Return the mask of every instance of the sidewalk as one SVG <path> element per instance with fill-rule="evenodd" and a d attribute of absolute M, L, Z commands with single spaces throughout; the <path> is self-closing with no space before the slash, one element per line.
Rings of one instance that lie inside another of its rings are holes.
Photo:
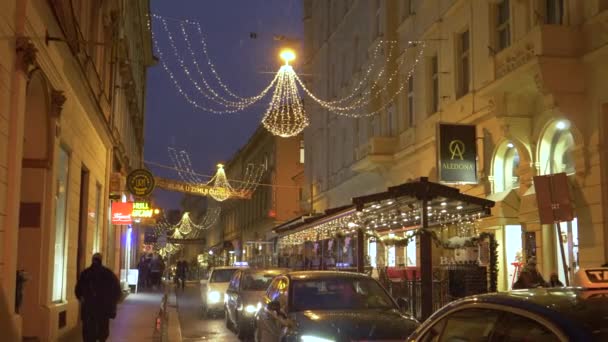
<path fill-rule="evenodd" d="M 157 316 L 161 308 L 161 304 L 164 292 L 158 291 L 130 293 L 123 302 L 118 305 L 116 318 L 110 321 L 110 336 L 107 342 L 132 342 L 159 341 L 160 337 L 156 335 L 155 325 Z M 66 336 L 60 339 L 60 341 L 71 342 L 82 342 L 82 327 L 79 322 L 78 326 Z"/>

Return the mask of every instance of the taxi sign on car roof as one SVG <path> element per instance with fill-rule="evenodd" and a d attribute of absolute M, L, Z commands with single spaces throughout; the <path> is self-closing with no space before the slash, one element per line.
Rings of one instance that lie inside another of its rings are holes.
<path fill-rule="evenodd" d="M 593 268 L 581 269 L 575 274 L 574 285 L 586 288 L 608 288 L 608 268 L 600 267 L 602 268 Z"/>

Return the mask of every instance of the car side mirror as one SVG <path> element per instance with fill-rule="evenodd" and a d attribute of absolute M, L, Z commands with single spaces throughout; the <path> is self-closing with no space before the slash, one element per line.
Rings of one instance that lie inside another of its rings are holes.
<path fill-rule="evenodd" d="M 274 312 L 279 313 L 281 309 L 281 307 L 279 301 L 275 301 L 277 300 L 273 301 L 272 301 L 267 304 L 267 309 Z"/>
<path fill-rule="evenodd" d="M 397 299 L 397 303 L 399 307 L 402 312 L 407 313 L 409 310 L 409 301 L 406 299 L 402 297 L 401 297 Z"/>

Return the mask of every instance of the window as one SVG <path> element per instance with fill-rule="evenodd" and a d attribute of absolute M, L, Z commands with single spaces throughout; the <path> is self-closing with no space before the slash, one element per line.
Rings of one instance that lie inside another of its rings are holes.
<path fill-rule="evenodd" d="M 546 12 L 545 19 L 546 24 L 560 25 L 563 24 L 563 15 L 564 7 L 563 0 L 546 0 L 545 3 L 546 8 L 545 9 Z"/>
<path fill-rule="evenodd" d="M 411 74 L 408 80 L 407 99 L 407 118 L 408 128 L 410 128 L 414 126 L 414 76 L 415 75 Z"/>
<path fill-rule="evenodd" d="M 403 0 L 401 9 L 402 13 L 401 14 L 402 20 L 407 18 L 411 15 L 415 14 L 415 5 L 414 0 Z"/>
<path fill-rule="evenodd" d="M 376 23 L 375 32 L 375 37 L 379 37 L 383 34 L 381 16 L 381 4 L 380 0 L 376 0 L 375 6 L 376 10 L 375 15 L 375 25 Z"/>
<path fill-rule="evenodd" d="M 66 257 L 66 241 L 67 215 L 68 186 L 69 168 L 69 154 L 65 148 L 60 147 L 57 163 L 56 176 L 56 182 L 57 186 L 55 200 L 55 231 L 54 256 L 53 282 L 52 297 L 52 302 L 59 302 L 63 300 L 65 295 Z"/>
<path fill-rule="evenodd" d="M 470 75 L 469 60 L 470 49 L 469 40 L 469 31 L 467 30 L 458 35 L 457 40 L 457 47 L 458 55 L 457 64 L 458 62 L 457 71 L 458 71 L 457 96 L 459 98 L 465 95 L 469 92 L 469 73 Z"/>
<path fill-rule="evenodd" d="M 498 147 L 493 163 L 493 176 L 494 192 L 502 192 L 519 187 L 519 182 L 518 171 L 520 163 L 520 158 L 517 149 L 512 142 L 506 142 Z"/>
<path fill-rule="evenodd" d="M 501 341 L 537 341 L 542 342 L 555 341 L 559 341 L 559 338 L 548 329 L 548 328 L 533 320 L 513 313 L 505 313 L 500 323 L 497 326 L 492 338 L 492 340 Z"/>
<path fill-rule="evenodd" d="M 510 0 L 502 0 L 496 7 L 496 25 L 497 23 L 496 32 L 497 36 L 496 47 L 499 52 L 504 49 L 510 45 Z"/>
<path fill-rule="evenodd" d="M 390 136 L 394 136 L 396 133 L 395 111 L 393 105 L 392 105 L 388 108 L 387 119 L 387 135 Z"/>
<path fill-rule="evenodd" d="M 303 139 L 301 139 L 300 141 L 300 145 L 299 152 L 300 150 L 299 161 L 302 165 L 305 161 L 305 143 Z"/>
<path fill-rule="evenodd" d="M 445 319 L 445 328 L 439 341 L 488 341 L 501 314 L 499 311 L 487 309 L 465 309 L 449 314 Z M 442 322 L 437 323 L 442 325 Z"/>
<path fill-rule="evenodd" d="M 429 113 L 436 113 L 439 109 L 439 81 L 438 60 L 438 56 L 436 55 L 430 58 L 430 65 L 429 72 L 430 80 L 429 78 L 430 84 L 430 94 L 429 98 L 430 102 L 430 108 Z"/>

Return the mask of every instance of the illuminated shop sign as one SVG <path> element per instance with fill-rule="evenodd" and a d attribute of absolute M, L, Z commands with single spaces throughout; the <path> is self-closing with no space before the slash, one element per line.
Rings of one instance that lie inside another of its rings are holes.
<path fill-rule="evenodd" d="M 151 218 L 155 215 L 159 213 L 159 209 L 150 208 L 150 206 L 148 202 L 134 202 L 133 204 L 131 217 L 134 218 Z"/>
<path fill-rule="evenodd" d="M 116 225 L 120 225 L 131 224 L 132 222 L 133 203 L 131 202 L 112 202 L 111 219 L 111 223 Z"/>
<path fill-rule="evenodd" d="M 438 146 L 438 157 L 439 181 L 449 183 L 477 183 L 477 166 L 476 127 L 473 125 L 449 124 L 439 124 L 438 133 L 439 137 Z"/>

